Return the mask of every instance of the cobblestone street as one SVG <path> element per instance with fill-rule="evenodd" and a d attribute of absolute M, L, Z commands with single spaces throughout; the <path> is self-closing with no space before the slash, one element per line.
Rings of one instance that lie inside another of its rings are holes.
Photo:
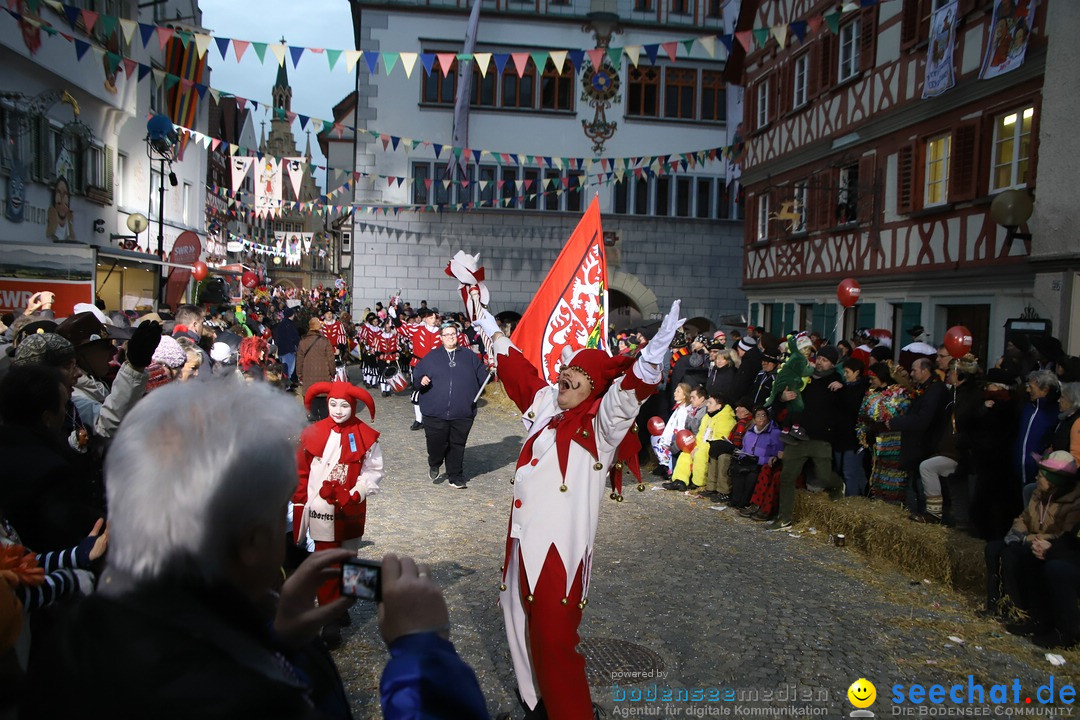
<path fill-rule="evenodd" d="M 643 494 L 627 485 L 625 503 L 603 503 L 589 603 L 580 629 L 595 701 L 618 717 L 633 709 L 669 717 L 773 715 L 790 706 L 786 713 L 838 718 L 852 711 L 845 692 L 862 676 L 877 685 L 878 700 L 870 709 L 879 716 L 890 715 L 893 684 L 968 682 L 968 675 L 988 686 L 1021 681 L 1020 703 L 1056 674 L 1058 685 L 1075 677 L 1075 664 L 1054 669 L 1039 649 L 973 614 L 978 600 L 887 568 L 867 566 L 854 549 L 832 547 L 821 534 L 802 528 L 798 536 L 765 531 L 761 525 L 682 494 L 662 491 L 649 481 Z M 423 431 L 409 432 L 412 415 L 407 395 L 375 399 L 387 470 L 383 493 L 370 500 L 363 555 L 376 558 L 391 550 L 430 564 L 449 602 L 455 647 L 477 673 L 492 715 L 508 710 L 520 717 L 497 597 L 511 488 L 509 481 L 523 432 L 522 424 L 507 411 L 482 403 L 466 452 L 466 491 L 428 480 Z M 379 635 L 372 605 L 355 605 L 352 626 L 344 631 L 345 644 L 335 653 L 358 717 L 378 717 L 378 679 L 387 656 Z M 726 702 L 620 702 L 622 692 L 651 691 L 654 682 L 659 688 L 720 689 Z"/>

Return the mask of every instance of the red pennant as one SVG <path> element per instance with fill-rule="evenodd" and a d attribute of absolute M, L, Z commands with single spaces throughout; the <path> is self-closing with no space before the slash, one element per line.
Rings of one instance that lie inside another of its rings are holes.
<path fill-rule="evenodd" d="M 529 53 L 524 52 L 512 53 L 511 55 L 519 78 L 521 78 L 526 70 L 529 57 Z"/>
<path fill-rule="evenodd" d="M 593 67 L 597 69 L 601 67 L 605 51 L 602 47 L 596 49 L 587 51 L 586 53 Z"/>
<path fill-rule="evenodd" d="M 234 39 L 232 40 L 234 52 L 237 62 L 240 62 L 245 51 L 250 46 L 250 42 L 248 41 Z"/>
<path fill-rule="evenodd" d="M 812 16 L 807 19 L 810 34 L 815 34 L 820 28 L 823 22 L 823 16 Z"/>
<path fill-rule="evenodd" d="M 667 55 L 669 59 L 673 62 L 676 60 L 676 56 L 678 43 L 679 42 L 673 41 L 672 42 L 662 43 L 661 46 Z"/>
<path fill-rule="evenodd" d="M 124 58 L 122 62 L 123 62 L 125 73 L 128 78 L 130 78 L 134 71 L 137 69 L 138 65 L 135 61 L 128 58 Z"/>
<path fill-rule="evenodd" d="M 437 58 L 444 77 L 447 77 L 451 74 L 452 68 L 456 55 L 452 53 L 437 53 Z"/>
<path fill-rule="evenodd" d="M 163 52 L 164 51 L 168 43 L 174 36 L 174 30 L 172 29 L 158 26 L 156 30 L 160 48 Z"/>
<path fill-rule="evenodd" d="M 82 10 L 81 13 L 82 20 L 86 29 L 87 34 L 91 34 L 94 26 L 99 17 L 99 13 L 89 10 Z"/>

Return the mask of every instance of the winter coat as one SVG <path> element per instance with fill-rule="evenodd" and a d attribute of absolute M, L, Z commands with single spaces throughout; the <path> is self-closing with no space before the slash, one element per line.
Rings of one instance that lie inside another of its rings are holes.
<path fill-rule="evenodd" d="M 740 399 L 736 394 L 739 370 L 730 364 L 720 368 L 714 365 L 710 367 L 707 374 L 706 389 L 709 396 L 719 395 L 726 403 L 734 403 Z"/>
<path fill-rule="evenodd" d="M 420 391 L 419 402 L 420 410 L 423 415 L 446 420 L 454 420 L 474 417 L 476 412 L 475 399 L 490 374 L 487 368 L 476 353 L 465 347 L 458 347 L 454 352 L 454 367 L 450 367 L 450 352 L 441 346 L 426 354 L 413 370 L 413 384 L 415 389 Z M 420 382 L 426 376 L 431 382 L 425 386 Z"/>
<path fill-rule="evenodd" d="M 706 384 L 708 358 L 703 352 L 692 352 L 679 359 L 673 367 L 669 385 L 673 392 L 674 387 L 682 382 L 688 383 L 692 388 Z"/>
<path fill-rule="evenodd" d="M 1022 484 L 1034 482 L 1037 471 L 1037 463 L 1032 454 L 1042 455 L 1051 442 L 1054 430 L 1058 423 L 1057 402 L 1044 397 L 1033 402 L 1029 400 L 1021 408 L 1018 433 L 1012 459 L 1014 471 Z"/>
<path fill-rule="evenodd" d="M 856 430 L 858 424 L 860 408 L 868 390 L 869 382 L 864 376 L 860 375 L 859 379 L 852 383 L 845 383 L 845 388 L 839 392 L 843 395 L 844 406 L 843 411 L 843 418 L 834 436 L 832 448 L 835 452 L 855 451 L 859 446 Z"/>
<path fill-rule="evenodd" d="M 770 421 L 764 429 L 759 431 L 755 425 L 751 425 L 743 437 L 742 453 L 756 458 L 759 465 L 767 465 L 769 460 L 776 457 L 783 448 L 780 428 L 774 423 Z"/>
<path fill-rule="evenodd" d="M 311 332 L 301 339 L 297 350 L 296 371 L 299 382 L 306 388 L 318 382 L 332 382 L 335 373 L 334 350 L 327 339 L 319 333 Z"/>
<path fill-rule="evenodd" d="M 93 435 L 100 438 L 110 438 L 114 436 L 127 412 L 143 397 L 149 376 L 148 372 L 136 370 L 130 363 L 125 362 L 118 371 L 110 387 L 90 376 L 85 374 L 78 378 L 72 391 L 72 400 L 84 425 L 92 430 Z"/>
<path fill-rule="evenodd" d="M 1037 487 L 1028 505 L 1013 524 L 1011 534 L 1023 537 L 1029 535 L 1048 540 L 1054 539 L 1066 532 L 1074 532 L 1080 522 L 1080 484 L 1076 484 L 1067 492 L 1056 497 L 1051 496 Z"/>
<path fill-rule="evenodd" d="M 284 318 L 274 326 L 273 331 L 274 342 L 278 349 L 279 355 L 283 356 L 288 354 L 297 352 L 300 340 L 300 336 L 294 323 L 290 318 Z"/>
<path fill-rule="evenodd" d="M 1053 445 L 1053 450 L 1069 451 L 1080 464 L 1080 408 L 1076 408 L 1065 417 L 1060 418 L 1054 434 Z"/>
<path fill-rule="evenodd" d="M 845 420 L 844 407 L 844 396 L 842 391 L 833 391 L 828 388 L 834 381 L 843 384 L 843 378 L 835 370 L 821 377 L 812 377 L 801 393 L 804 407 L 801 417 L 801 425 L 810 439 L 833 443 L 843 428 Z"/>
<path fill-rule="evenodd" d="M 944 430 L 946 418 L 946 407 L 949 399 L 945 384 L 933 377 L 915 392 L 908 412 L 891 420 L 889 424 L 889 430 L 901 432 L 901 445 L 900 464 L 903 469 L 914 472 L 922 461 L 936 453 L 938 443 Z"/>

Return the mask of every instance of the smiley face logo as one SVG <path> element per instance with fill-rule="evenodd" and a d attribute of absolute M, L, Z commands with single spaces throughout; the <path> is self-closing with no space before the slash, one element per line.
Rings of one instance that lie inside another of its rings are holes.
<path fill-rule="evenodd" d="M 851 685 L 848 690 L 848 698 L 852 705 L 857 708 L 863 709 L 867 708 L 873 704 L 876 698 L 876 688 L 872 683 L 864 678 L 860 678 Z"/>

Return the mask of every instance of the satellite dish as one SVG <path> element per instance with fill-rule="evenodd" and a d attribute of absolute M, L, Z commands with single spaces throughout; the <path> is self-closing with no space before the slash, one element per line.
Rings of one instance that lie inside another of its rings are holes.
<path fill-rule="evenodd" d="M 142 213 L 135 213 L 128 216 L 126 223 L 128 229 L 134 234 L 138 235 L 148 227 L 148 220 Z"/>

